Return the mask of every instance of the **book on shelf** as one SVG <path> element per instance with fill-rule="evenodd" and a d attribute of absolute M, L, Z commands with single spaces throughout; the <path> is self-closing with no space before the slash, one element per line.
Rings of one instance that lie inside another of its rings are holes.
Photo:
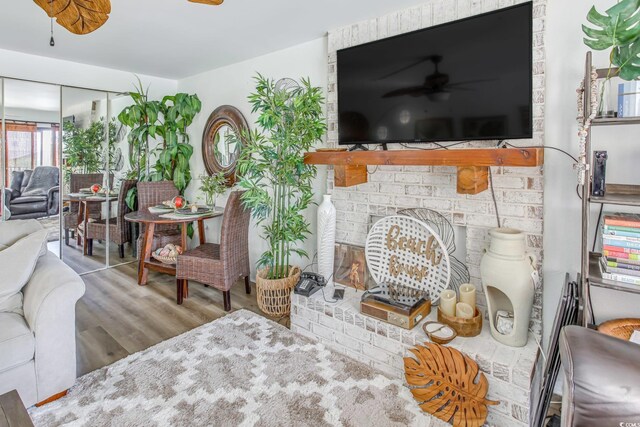
<path fill-rule="evenodd" d="M 640 277 L 629 275 L 624 274 L 610 273 L 606 271 L 605 266 L 601 260 L 599 266 L 602 278 L 608 280 L 617 281 L 630 284 L 640 285 Z"/>
<path fill-rule="evenodd" d="M 606 225 L 603 230 L 603 236 L 613 236 L 630 237 L 635 238 L 640 240 L 640 229 L 636 229 L 638 230 L 634 232 L 615 230 L 608 229 Z"/>
<path fill-rule="evenodd" d="M 640 260 L 636 259 L 623 258 L 617 257 L 612 257 L 608 255 L 603 253 L 603 254 L 606 258 L 607 262 L 612 262 L 622 264 L 626 264 L 630 265 L 639 266 L 640 268 Z"/>
<path fill-rule="evenodd" d="M 635 255 L 640 256 L 640 250 L 636 249 L 622 247 L 609 245 L 603 245 L 603 252 L 608 252 L 607 256 L 636 259 L 640 259 L 640 257 L 630 257 L 627 255 Z M 620 256 L 625 254 L 628 256 Z M 615 253 L 615 255 L 612 254 Z"/>
<path fill-rule="evenodd" d="M 616 247 L 628 249 L 633 249 L 640 250 L 640 239 L 636 239 L 627 237 L 611 236 L 603 236 L 603 245 Z"/>
<path fill-rule="evenodd" d="M 604 224 L 610 226 L 615 226 L 635 228 L 640 228 L 640 214 L 632 214 L 616 213 L 611 214 L 606 214 L 604 217 Z"/>
<path fill-rule="evenodd" d="M 608 225 L 604 224 L 604 230 L 611 230 L 620 231 L 631 232 L 640 233 L 640 227 L 626 227 L 618 226 Z"/>
<path fill-rule="evenodd" d="M 607 268 L 614 268 L 633 271 L 640 271 L 640 265 L 634 265 L 632 264 L 613 261 L 606 259 L 606 264 Z"/>

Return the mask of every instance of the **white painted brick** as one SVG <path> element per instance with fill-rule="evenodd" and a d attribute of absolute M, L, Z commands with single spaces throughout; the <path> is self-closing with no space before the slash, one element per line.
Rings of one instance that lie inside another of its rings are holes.
<path fill-rule="evenodd" d="M 350 349 L 358 353 L 362 353 L 362 343 L 354 338 L 340 333 L 335 333 L 335 343 Z"/>
<path fill-rule="evenodd" d="M 347 336 L 351 337 L 363 342 L 368 343 L 372 342 L 372 335 L 364 329 L 357 326 L 352 325 L 348 324 L 344 324 L 344 331 Z"/>
<path fill-rule="evenodd" d="M 432 196 L 433 194 L 433 187 L 429 186 L 421 185 L 406 185 L 405 190 L 406 188 L 406 193 L 407 195 L 418 196 Z"/>
<path fill-rule="evenodd" d="M 381 348 L 393 354 L 400 356 L 404 355 L 404 349 L 403 345 L 398 342 L 385 337 L 376 334 L 373 338 L 373 345 L 377 347 Z"/>
<path fill-rule="evenodd" d="M 422 178 L 420 174 L 414 173 L 396 173 L 395 176 L 395 182 L 400 183 L 405 183 L 414 184 L 421 183 Z"/>
<path fill-rule="evenodd" d="M 338 333 L 342 333 L 343 332 L 343 328 L 344 322 L 343 322 L 332 317 L 329 317 L 325 315 L 324 316 L 320 315 L 319 318 L 319 324 L 328 328 Z"/>
<path fill-rule="evenodd" d="M 389 362 L 393 356 L 393 354 L 382 349 L 369 344 L 364 343 L 362 348 L 363 354 L 365 354 L 373 359 L 386 364 L 389 364 Z"/>
<path fill-rule="evenodd" d="M 382 205 L 390 205 L 394 203 L 394 196 L 392 195 L 380 194 L 370 194 L 369 197 L 369 201 L 372 203 Z"/>
<path fill-rule="evenodd" d="M 395 199 L 395 205 L 399 207 L 406 208 L 410 208 L 418 206 L 420 206 L 421 201 L 419 198 L 406 196 L 396 196 Z"/>
<path fill-rule="evenodd" d="M 311 327 L 311 332 L 316 335 L 327 340 L 332 341 L 334 340 L 334 331 L 331 329 L 324 326 L 322 326 L 318 324 L 312 324 Z"/>
<path fill-rule="evenodd" d="M 445 199 L 440 199 L 430 198 L 428 199 L 423 199 L 421 203 L 421 207 L 424 208 L 436 210 L 443 214 L 442 210 L 443 211 L 448 211 L 452 209 L 452 201 Z"/>
<path fill-rule="evenodd" d="M 401 184 L 385 183 L 380 183 L 379 186 L 379 192 L 382 193 L 391 193 L 396 195 L 401 194 L 405 194 L 405 185 Z"/>

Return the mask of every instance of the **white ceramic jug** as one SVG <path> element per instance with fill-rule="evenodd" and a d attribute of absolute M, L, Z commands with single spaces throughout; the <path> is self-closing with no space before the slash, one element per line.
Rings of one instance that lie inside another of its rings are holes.
<path fill-rule="evenodd" d="M 519 347 L 526 345 L 528 338 L 529 324 L 534 296 L 536 259 L 534 255 L 526 252 L 525 237 L 521 231 L 508 228 L 497 228 L 490 231 L 491 241 L 490 247 L 483 257 L 481 263 L 481 278 L 487 301 L 491 335 L 498 341 L 508 346 Z M 513 315 L 513 328 L 510 333 L 502 333 L 498 330 L 496 318 L 498 311 L 505 311 Z"/>

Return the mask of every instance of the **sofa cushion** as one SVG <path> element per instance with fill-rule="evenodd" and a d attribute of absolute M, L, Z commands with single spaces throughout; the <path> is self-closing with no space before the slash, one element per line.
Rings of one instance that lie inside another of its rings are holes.
<path fill-rule="evenodd" d="M 46 253 L 46 247 L 48 231 L 43 229 L 35 232 L 24 237 L 12 245 L 0 252 L 0 271 L 4 272 L 0 276 L 0 313 L 5 312 L 12 312 L 22 314 L 22 298 L 21 289 L 27 284 L 42 253 Z"/>
<path fill-rule="evenodd" d="M 36 220 L 31 219 L 27 220 L 15 220 L 8 222 L 0 222 L 0 245 L 5 246 L 11 246 L 22 238 L 35 232 L 43 230 L 42 225 Z"/>
<path fill-rule="evenodd" d="M 58 186 L 59 182 L 59 172 L 58 168 L 50 166 L 39 166 L 34 169 L 30 177 L 28 185 L 22 192 L 21 196 L 39 196 L 41 195 L 46 196 L 51 188 Z"/>
<path fill-rule="evenodd" d="M 34 359 L 35 345 L 35 338 L 25 320 L 21 315 L 13 313 L 0 313 L 0 373 L 21 365 Z"/>
<path fill-rule="evenodd" d="M 23 204 L 28 203 L 32 203 L 47 202 L 47 196 L 45 195 L 23 195 L 21 196 L 11 200 L 12 209 L 13 208 L 15 208 L 15 205 Z"/>

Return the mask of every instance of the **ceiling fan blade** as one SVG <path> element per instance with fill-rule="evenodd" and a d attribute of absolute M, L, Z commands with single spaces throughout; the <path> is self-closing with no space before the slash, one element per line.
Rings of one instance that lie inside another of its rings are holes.
<path fill-rule="evenodd" d="M 410 69 L 423 63 L 432 60 L 433 56 L 430 55 L 423 58 L 413 63 L 395 71 L 379 78 L 378 80 L 383 80 L 393 76 Z"/>
<path fill-rule="evenodd" d="M 34 2 L 46 12 L 49 17 L 56 18 L 57 23 L 69 31 L 75 34 L 82 35 L 90 33 L 101 27 L 108 19 L 111 12 L 111 5 L 110 0 L 34 0 Z"/>
<path fill-rule="evenodd" d="M 486 82 L 496 81 L 499 79 L 481 79 L 477 80 L 472 80 L 454 83 L 451 83 L 447 84 L 447 87 L 452 87 L 464 85 L 468 84 Z"/>
<path fill-rule="evenodd" d="M 215 5 L 220 5 L 225 1 L 223 0 L 187 0 L 190 2 L 202 4 L 207 5 L 212 5 L 217 6 Z"/>

